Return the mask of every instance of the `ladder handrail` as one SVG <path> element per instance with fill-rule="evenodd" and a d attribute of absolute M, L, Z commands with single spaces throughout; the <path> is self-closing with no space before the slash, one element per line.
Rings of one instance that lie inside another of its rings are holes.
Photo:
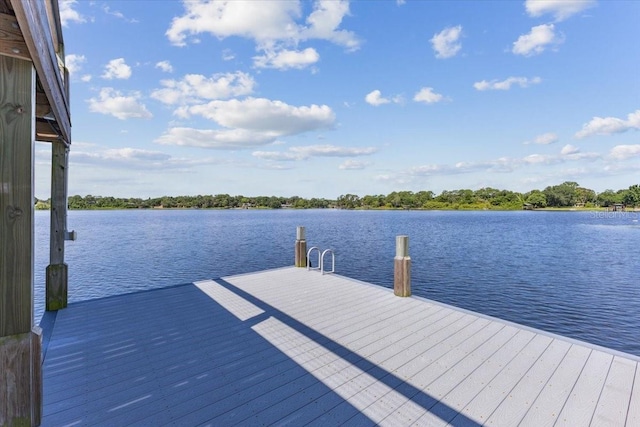
<path fill-rule="evenodd" d="M 335 272 L 335 254 L 333 250 L 331 249 L 326 249 L 326 250 L 322 252 L 321 261 L 321 272 L 324 276 L 325 273 L 329 274 Z M 331 271 L 325 272 L 324 267 L 324 258 L 327 253 L 331 253 L 332 259 L 332 267 Z"/>
<path fill-rule="evenodd" d="M 309 249 L 307 253 L 307 270 L 320 270 L 321 268 L 321 255 L 320 250 L 319 248 L 314 246 Z M 316 267 L 311 267 L 310 258 L 311 254 L 315 249 L 318 253 L 318 266 Z"/>
<path fill-rule="evenodd" d="M 310 248 L 307 252 L 307 259 L 306 257 L 307 265 L 307 271 L 314 270 L 319 270 L 323 275 L 333 273 L 335 272 L 335 252 L 331 249 L 327 249 L 321 252 L 319 248 L 315 246 Z M 330 253 L 332 257 L 332 266 L 330 271 L 325 271 L 324 266 L 324 259 L 326 254 Z M 318 262 L 317 267 L 311 267 L 311 255 L 313 251 L 317 251 L 318 255 Z"/>

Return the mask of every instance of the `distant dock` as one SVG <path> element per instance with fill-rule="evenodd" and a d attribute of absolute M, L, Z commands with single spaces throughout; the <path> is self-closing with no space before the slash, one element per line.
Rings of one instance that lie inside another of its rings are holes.
<path fill-rule="evenodd" d="M 416 297 L 396 298 L 392 290 L 339 276 L 290 267 L 77 303 L 59 311 L 45 331 L 43 426 L 85 425 L 212 426 L 251 425 L 331 426 L 335 425 L 568 426 L 640 426 L 640 358 Z"/>

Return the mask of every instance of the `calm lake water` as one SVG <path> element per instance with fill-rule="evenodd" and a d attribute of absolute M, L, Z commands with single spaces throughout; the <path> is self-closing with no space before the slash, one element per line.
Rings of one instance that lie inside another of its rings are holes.
<path fill-rule="evenodd" d="M 78 241 L 66 243 L 66 257 L 69 268 L 69 298 L 71 302 L 284 266 L 293 265 L 296 225 L 306 226 L 308 247 L 332 248 L 336 255 L 336 273 L 387 287 L 393 287 L 393 261 L 396 235 L 409 234 L 414 294 L 522 324 L 635 354 L 640 356 L 640 213 L 538 212 L 343 211 L 337 210 L 132 210 L 128 211 L 70 211 L 68 229 L 78 231 Z M 45 272 L 48 260 L 49 212 L 36 212 L 36 319 L 43 312 Z"/>

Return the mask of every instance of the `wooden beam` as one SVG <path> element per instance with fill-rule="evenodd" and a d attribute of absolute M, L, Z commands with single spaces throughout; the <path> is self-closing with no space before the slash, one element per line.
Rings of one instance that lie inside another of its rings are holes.
<path fill-rule="evenodd" d="M 36 92 L 36 110 L 35 114 L 36 118 L 44 118 L 45 116 L 49 117 L 52 112 L 51 107 L 45 94 L 41 92 Z"/>
<path fill-rule="evenodd" d="M 68 266 L 64 262 L 64 257 L 67 217 L 67 196 L 68 148 L 62 141 L 52 143 L 52 168 L 50 226 L 50 264 L 46 270 L 46 311 L 54 311 L 67 307 L 68 283 Z"/>
<path fill-rule="evenodd" d="M 62 140 L 59 134 L 52 128 L 52 124 L 45 121 L 36 121 L 36 140 L 46 142 L 54 142 Z"/>
<path fill-rule="evenodd" d="M 21 31 L 16 18 L 14 16 L 6 14 L 0 14 L 0 55 L 3 55 L 26 60 L 31 60 L 30 54 L 28 48 Z"/>
<path fill-rule="evenodd" d="M 0 55 L 0 281 L 0 397 L 0 425 L 31 425 L 37 399 L 33 389 L 33 375 L 39 375 L 33 368 L 32 325 L 33 321 L 34 219 L 34 198 L 33 194 L 34 166 L 34 144 L 35 74 L 33 64 L 27 61 Z"/>
<path fill-rule="evenodd" d="M 11 3 L 35 68 L 61 132 L 62 139 L 67 142 L 71 142 L 71 129 L 70 114 L 67 93 L 63 79 L 63 74 L 58 65 L 58 61 L 52 37 L 52 30 L 49 26 L 46 9 L 43 1 L 33 1 L 11 0 Z"/>
<path fill-rule="evenodd" d="M 2 256 L 0 258 L 0 336 L 5 336 L 30 332 L 32 320 L 31 309 L 32 301 L 33 221 L 33 158 L 34 134 L 32 117 L 35 94 L 34 89 L 35 76 L 31 62 L 0 56 L 0 218 Z"/>

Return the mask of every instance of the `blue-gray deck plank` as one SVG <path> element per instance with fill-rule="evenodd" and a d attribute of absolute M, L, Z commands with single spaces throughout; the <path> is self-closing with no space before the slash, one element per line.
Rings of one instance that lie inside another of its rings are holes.
<path fill-rule="evenodd" d="M 44 426 L 63 425 L 369 425 L 588 425 L 635 426 L 640 415 L 640 358 L 616 352 L 418 298 L 397 298 L 387 289 L 340 277 L 287 268 L 73 304 L 57 314 L 44 362 Z"/>

